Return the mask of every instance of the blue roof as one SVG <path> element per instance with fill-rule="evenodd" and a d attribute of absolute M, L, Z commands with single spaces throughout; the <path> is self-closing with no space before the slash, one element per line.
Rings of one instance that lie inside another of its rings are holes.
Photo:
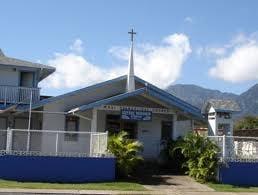
<path fill-rule="evenodd" d="M 132 92 L 128 92 L 111 97 L 94 102 L 89 104 L 83 105 L 74 109 L 70 110 L 69 112 L 85 111 L 86 110 L 103 105 L 104 105 L 117 101 L 130 97 L 137 95 L 143 94 L 147 94 L 151 96 L 168 104 L 168 105 L 176 107 L 183 111 L 184 113 L 188 113 L 196 117 L 197 119 L 202 120 L 203 118 L 200 109 L 196 108 L 190 108 L 192 107 L 188 105 L 190 104 L 184 104 L 176 99 L 177 101 L 166 94 L 167 95 L 160 93 L 160 91 L 153 89 L 153 87 L 147 85 L 146 87 L 140 88 Z"/>
<path fill-rule="evenodd" d="M 135 91 L 129 92 L 128 92 L 114 96 L 113 96 L 109 98 L 104 99 L 88 104 L 84 105 L 74 109 L 73 109 L 68 112 L 71 112 L 84 111 L 98 106 L 105 105 L 112 102 L 122 100 L 122 99 L 145 93 L 148 90 L 145 87 L 144 88 L 136 89 Z"/>
<path fill-rule="evenodd" d="M 58 100 L 60 100 L 66 97 L 72 96 L 81 93 L 86 93 L 91 90 L 95 89 L 99 87 L 114 83 L 115 82 L 120 81 L 127 78 L 127 76 L 125 75 L 123 76 L 121 76 L 114 79 L 99 83 L 80 89 L 67 93 L 57 96 L 49 98 L 39 101 L 39 102 L 32 105 L 32 109 L 35 109 L 43 106 L 49 103 L 54 102 Z M 29 109 L 29 105 L 21 107 L 20 107 L 19 111 L 25 111 Z"/>
<path fill-rule="evenodd" d="M 103 105 L 129 97 L 136 95 L 143 94 L 141 93 L 146 93 L 160 100 L 165 102 L 170 105 L 178 108 L 183 111 L 183 112 L 188 113 L 197 117 L 200 119 L 202 118 L 201 110 L 198 108 L 184 101 L 165 91 L 147 82 L 136 76 L 135 77 L 135 81 L 141 83 L 144 87 L 136 90 L 132 92 L 128 92 L 117 95 L 96 101 L 97 102 L 92 102 L 88 104 L 77 107 L 71 110 L 86 110 L 94 107 L 95 106 Z M 32 109 L 35 109 L 44 106 L 44 105 L 64 98 L 82 93 L 86 93 L 93 89 L 117 82 L 117 81 L 121 81 L 126 79 L 128 75 L 125 75 L 120 77 L 100 83 L 84 88 L 71 92 L 61 95 L 43 100 L 36 104 L 32 105 Z M 29 109 L 29 105 L 25 107 L 21 107 L 18 111 L 26 111 Z"/>

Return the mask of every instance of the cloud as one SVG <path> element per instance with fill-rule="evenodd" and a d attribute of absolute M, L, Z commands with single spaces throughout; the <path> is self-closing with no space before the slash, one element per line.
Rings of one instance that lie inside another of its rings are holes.
<path fill-rule="evenodd" d="M 196 52 L 198 56 L 210 57 L 214 57 L 223 56 L 226 52 L 226 48 L 224 47 L 220 47 L 209 46 L 205 47 L 198 47 L 196 50 Z"/>
<path fill-rule="evenodd" d="M 184 18 L 184 22 L 189 23 L 193 23 L 193 19 L 192 18 L 188 16 L 189 17 L 186 17 Z"/>
<path fill-rule="evenodd" d="M 48 60 L 48 64 L 56 67 L 56 72 L 43 81 L 41 85 L 46 87 L 63 88 L 69 88 L 84 87 L 99 82 L 127 74 L 127 68 L 129 49 L 128 47 L 124 47 L 118 46 L 110 48 L 109 52 L 114 57 L 113 59 L 117 61 L 114 66 L 104 68 L 91 62 L 79 53 L 78 52 L 83 50 L 83 43 L 77 39 L 70 47 L 71 51 L 67 53 L 55 53 L 52 59 Z M 135 74 L 140 77 L 162 88 L 167 86 L 179 78 L 183 64 L 191 52 L 191 49 L 189 39 L 185 34 L 172 34 L 163 39 L 160 44 L 156 45 L 148 43 L 144 44 L 136 45 L 134 54 Z"/>
<path fill-rule="evenodd" d="M 174 34 L 169 36 L 165 37 L 160 45 L 154 45 L 148 44 L 140 45 L 135 51 L 134 59 L 135 65 L 135 71 L 136 75 L 162 88 L 164 88 L 179 78 L 181 71 L 182 66 L 185 61 L 191 52 L 190 42 L 187 36 L 183 34 Z M 120 59 L 124 60 L 128 60 L 128 49 L 116 47 L 111 49 L 110 52 L 115 56 Z"/>
<path fill-rule="evenodd" d="M 76 53 L 82 53 L 83 51 L 83 44 L 82 40 L 78 39 L 77 38 L 71 46 L 70 45 L 70 50 Z"/>
<path fill-rule="evenodd" d="M 215 66 L 210 69 L 209 73 L 212 77 L 216 78 L 235 83 L 240 82 L 249 81 L 258 79 L 258 48 L 257 35 L 258 34 L 254 33 L 248 36 L 241 34 L 236 36 L 228 43 L 222 46 L 223 50 L 223 54 L 215 59 Z"/>

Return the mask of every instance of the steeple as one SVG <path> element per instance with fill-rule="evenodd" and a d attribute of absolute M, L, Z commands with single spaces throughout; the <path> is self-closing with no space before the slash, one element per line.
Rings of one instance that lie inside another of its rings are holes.
<path fill-rule="evenodd" d="M 133 31 L 133 29 L 129 32 L 128 32 L 131 36 L 131 45 L 129 57 L 128 69 L 127 82 L 127 92 L 131 92 L 135 90 L 135 84 L 134 71 L 134 67 L 133 50 L 133 41 L 134 35 L 137 33 Z"/>

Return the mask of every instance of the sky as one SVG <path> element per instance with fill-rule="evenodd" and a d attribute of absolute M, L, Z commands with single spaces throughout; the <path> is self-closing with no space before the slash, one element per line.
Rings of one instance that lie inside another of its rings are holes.
<path fill-rule="evenodd" d="M 176 1 L 170 0 L 133 0 L 127 1 L 111 0 L 107 1 L 101 0 L 88 1 L 84 0 L 68 0 L 64 1 L 52 0 L 1 0 L 1 8 L 0 47 L 7 56 L 45 64 L 56 67 L 56 72 L 40 83 L 42 93 L 48 95 L 56 95 L 64 93 L 123 75 L 127 74 L 128 55 L 130 46 L 130 39 L 127 33 L 132 27 L 137 33 L 134 44 L 135 74 L 163 89 L 172 84 L 193 84 L 212 89 L 240 94 L 258 82 L 258 1 L 252 0 L 247 1 L 241 0 L 218 0 L 214 1 L 200 0 L 180 0 Z"/>

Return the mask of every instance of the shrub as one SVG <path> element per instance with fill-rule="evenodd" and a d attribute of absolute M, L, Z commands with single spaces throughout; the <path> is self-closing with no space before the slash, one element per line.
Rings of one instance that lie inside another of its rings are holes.
<path fill-rule="evenodd" d="M 162 143 L 163 148 L 161 152 L 160 153 L 160 157 L 162 164 L 162 168 L 165 168 L 177 174 L 181 174 L 185 172 L 186 172 L 186 168 L 182 166 L 186 159 L 182 153 L 180 148 L 178 148 L 178 147 L 183 140 L 181 137 L 176 140 L 172 140 L 172 139 L 167 140 Z"/>
<path fill-rule="evenodd" d="M 205 182 L 210 181 L 215 179 L 218 162 L 217 153 L 218 155 L 219 150 L 218 146 L 209 139 L 209 138 L 201 136 L 195 133 L 190 133 L 184 137 L 182 142 L 179 143 L 178 146 L 173 149 L 173 151 L 174 151 L 179 148 L 187 160 L 184 164 L 184 166 L 186 166 L 188 170 L 186 173 L 200 182 Z"/>
<path fill-rule="evenodd" d="M 248 129 L 257 129 L 258 127 L 258 117 L 252 116 L 247 116 L 239 120 L 235 123 L 234 128 L 235 130 Z"/>
<path fill-rule="evenodd" d="M 134 169 L 138 164 L 140 162 L 143 160 L 141 156 L 138 155 L 139 151 L 141 151 L 143 147 L 141 143 L 133 140 L 127 139 L 128 135 L 126 132 L 122 131 L 120 133 L 116 134 L 113 135 L 109 137 L 108 146 L 108 151 L 112 153 L 116 158 L 117 175 L 120 177 L 128 176 L 128 175 L 132 174 Z"/>

